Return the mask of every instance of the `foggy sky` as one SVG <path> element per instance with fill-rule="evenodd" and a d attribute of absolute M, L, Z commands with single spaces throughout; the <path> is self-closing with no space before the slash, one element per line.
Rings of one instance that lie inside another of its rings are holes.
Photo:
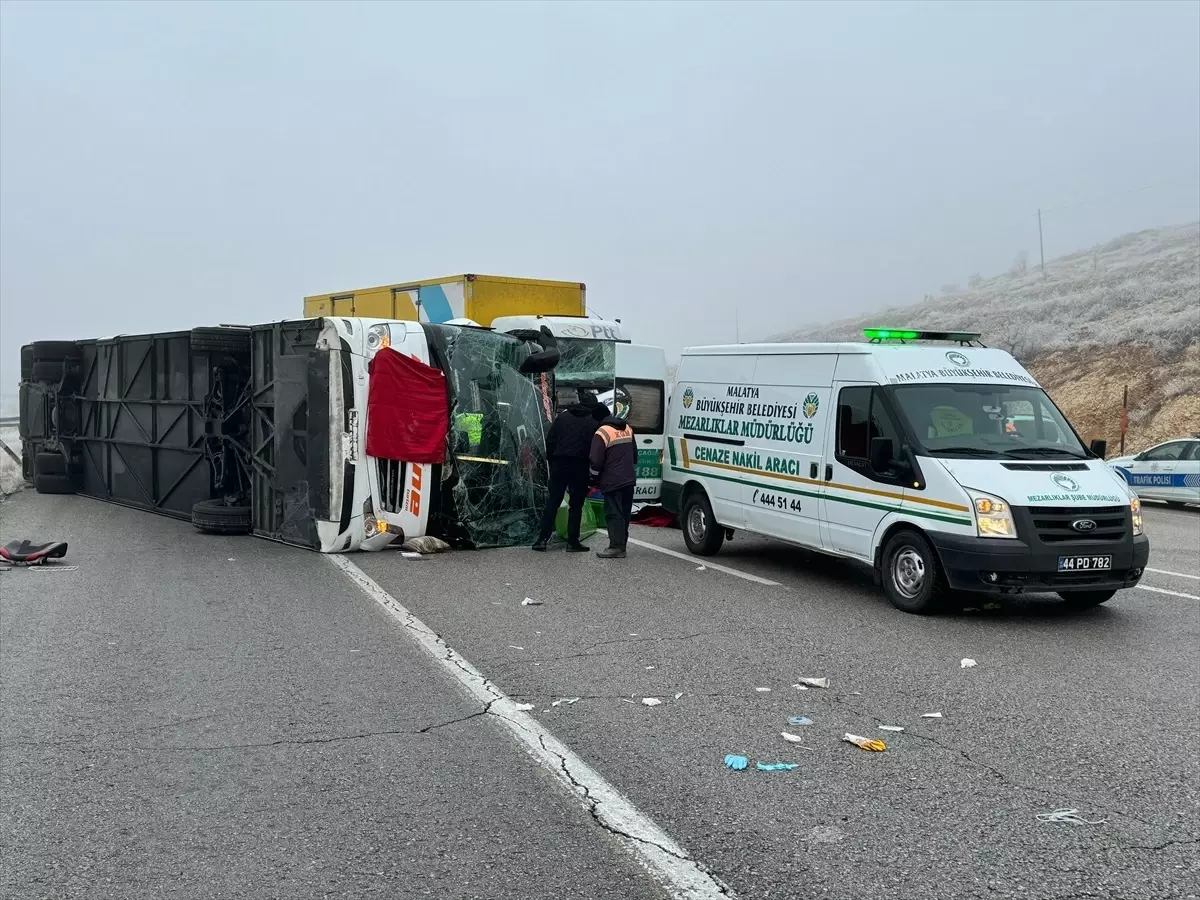
<path fill-rule="evenodd" d="M 300 317 L 303 295 L 466 272 L 585 280 L 590 309 L 630 324 L 635 339 L 668 348 L 733 339 L 736 306 L 742 339 L 918 299 L 942 285 L 1005 270 L 1021 249 L 1038 259 L 1036 208 L 1046 207 L 1047 258 L 1132 230 L 1195 220 L 1200 208 L 1200 3 L 1163 3 L 556 4 L 3 3 L 0 9 L 0 386 L 15 391 L 19 345 L 38 338 L 69 338 Z"/>

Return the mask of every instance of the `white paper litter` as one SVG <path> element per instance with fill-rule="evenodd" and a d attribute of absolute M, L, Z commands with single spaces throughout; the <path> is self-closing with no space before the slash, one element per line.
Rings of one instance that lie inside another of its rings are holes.
<path fill-rule="evenodd" d="M 887 725 L 880 725 L 878 729 L 893 732 L 903 732 L 905 728 L 901 726 Z"/>
<path fill-rule="evenodd" d="M 647 671 L 651 671 L 655 669 L 657 667 L 653 666 L 646 666 L 645 669 Z"/>
<path fill-rule="evenodd" d="M 963 658 L 960 663 L 960 667 L 965 669 L 968 668 L 972 668 L 977 666 L 976 660 L 968 658 Z"/>
<path fill-rule="evenodd" d="M 807 691 L 808 687 L 802 684 L 797 683 L 792 685 L 793 688 L 803 691 Z"/>
<path fill-rule="evenodd" d="M 417 552 L 404 551 L 400 552 L 402 557 L 408 559 L 423 559 L 422 554 Z"/>
<path fill-rule="evenodd" d="M 662 701 L 661 699 L 653 697 L 642 698 L 642 705 L 650 707 L 661 705 Z"/>
<path fill-rule="evenodd" d="M 544 605 L 543 601 L 537 600 L 527 597 L 522 601 L 522 606 L 533 606 Z"/>
<path fill-rule="evenodd" d="M 561 705 L 572 705 L 580 700 L 582 698 L 577 697 L 573 698 L 562 698 L 551 703 L 551 707 L 557 707 Z"/>
<path fill-rule="evenodd" d="M 804 678 L 800 678 L 799 683 L 808 687 L 823 688 L 828 688 L 828 678 L 826 677 L 815 678 L 811 677 Z"/>
<path fill-rule="evenodd" d="M 674 695 L 674 700 L 678 700 L 682 698 L 683 694 L 684 693 L 680 692 Z"/>
<path fill-rule="evenodd" d="M 922 714 L 922 718 L 943 718 L 943 713 L 939 712 L 930 713 Z"/>
<path fill-rule="evenodd" d="M 799 745 L 804 749 L 808 750 L 812 750 L 813 748 L 803 746 L 802 742 L 804 739 L 800 736 L 786 732 L 781 732 L 780 736 L 787 742 Z"/>
<path fill-rule="evenodd" d="M 754 691 L 762 693 L 771 692 L 771 687 L 756 687 Z"/>
<path fill-rule="evenodd" d="M 510 650 L 511 649 L 520 650 L 524 650 L 525 648 L 521 646 L 513 645 L 509 645 Z"/>
<path fill-rule="evenodd" d="M 696 568 L 696 571 L 707 571 L 707 567 L 702 565 Z"/>
<path fill-rule="evenodd" d="M 516 703 L 514 708 L 520 711 L 529 711 L 534 709 L 534 704 L 526 703 Z"/>

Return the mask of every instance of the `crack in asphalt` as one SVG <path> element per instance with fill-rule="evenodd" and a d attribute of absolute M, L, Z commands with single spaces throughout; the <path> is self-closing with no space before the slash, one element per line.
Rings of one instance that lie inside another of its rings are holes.
<path fill-rule="evenodd" d="M 723 896 L 732 896 L 727 886 L 720 882 L 712 872 L 685 852 L 679 852 L 660 843 L 624 830 L 606 821 L 600 808 L 601 800 L 593 796 L 589 787 L 578 779 L 571 771 L 566 757 L 546 745 L 545 736 L 539 733 L 538 740 L 543 750 L 557 759 L 563 775 L 582 797 L 592 820 L 602 829 L 613 835 L 651 847 L 678 860 L 690 863 L 712 878 L 717 889 Z"/>

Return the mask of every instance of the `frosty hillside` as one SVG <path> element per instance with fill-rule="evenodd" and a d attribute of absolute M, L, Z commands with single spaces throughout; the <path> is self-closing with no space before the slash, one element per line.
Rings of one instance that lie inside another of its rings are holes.
<path fill-rule="evenodd" d="M 1135 448 L 1200 428 L 1200 223 L 1130 233 L 1095 247 L 1047 261 L 1045 277 L 1035 264 L 987 279 L 971 276 L 972 288 L 909 306 L 889 308 L 869 315 L 776 336 L 776 340 L 861 339 L 862 328 L 875 325 L 983 332 L 985 343 L 1013 352 L 1039 379 L 1085 436 L 1118 439 L 1121 393 L 1127 383 L 1130 389 L 1130 443 Z"/>

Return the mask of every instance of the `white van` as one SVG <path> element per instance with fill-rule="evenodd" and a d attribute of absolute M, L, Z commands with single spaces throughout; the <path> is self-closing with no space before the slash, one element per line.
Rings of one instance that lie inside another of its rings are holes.
<path fill-rule="evenodd" d="M 1100 441 L 1089 450 L 1034 378 L 1006 352 L 977 346 L 977 334 L 867 329 L 871 343 L 769 344 L 685 349 L 668 413 L 664 506 L 680 515 L 687 546 L 694 554 L 712 555 L 736 528 L 872 564 L 891 602 L 904 612 L 934 611 L 946 590 L 1004 593 L 1048 590 L 1079 608 L 1099 604 L 1138 582 L 1150 556 L 1138 497 L 1104 461 Z M 953 341 L 951 348 L 909 341 Z"/>
<path fill-rule="evenodd" d="M 636 503 L 655 503 L 661 499 L 664 449 L 664 418 L 668 370 L 665 352 L 661 347 L 631 343 L 620 321 L 568 316 L 531 316 L 496 317 L 491 326 L 494 330 L 530 339 L 543 327 L 548 327 L 556 340 L 561 355 L 554 372 L 556 406 L 561 409 L 576 403 L 582 393 L 593 393 L 618 416 L 626 420 L 634 430 L 638 445 Z"/>

